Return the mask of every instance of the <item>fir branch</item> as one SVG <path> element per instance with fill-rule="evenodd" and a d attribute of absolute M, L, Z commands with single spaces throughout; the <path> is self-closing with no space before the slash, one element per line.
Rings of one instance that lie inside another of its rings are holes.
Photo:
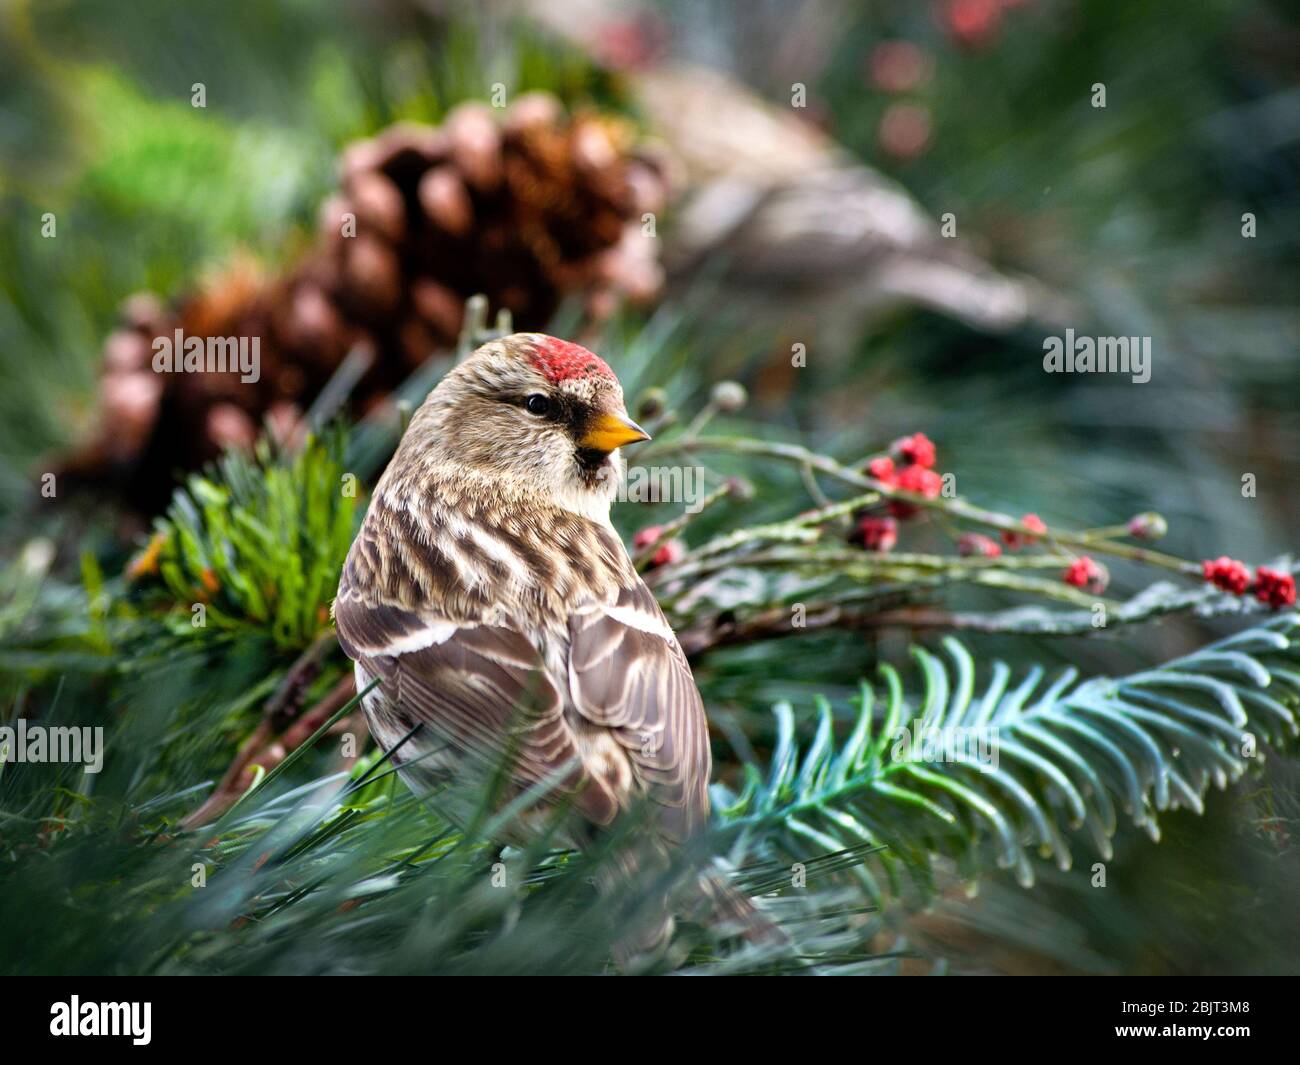
<path fill-rule="evenodd" d="M 1183 807 L 1199 812 L 1210 784 L 1223 788 L 1246 772 L 1265 740 L 1287 748 L 1300 732 L 1300 614 L 1292 613 L 1157 667 L 1117 679 L 1098 677 L 1076 684 L 1076 671 L 1069 668 L 1045 689 L 1037 666 L 1014 686 L 1010 668 L 998 662 L 982 694 L 976 691 L 974 659 L 957 640 L 945 639 L 949 665 L 919 647 L 913 651 L 924 678 L 919 699 L 907 700 L 901 678 L 891 666 L 882 666 L 883 700 L 864 682 L 850 730 L 837 742 L 833 707 L 818 699 L 814 734 L 800 747 L 795 711 L 788 703 L 776 705 L 777 743 L 766 771 L 750 765 L 741 792 L 715 786 L 723 830 L 753 843 L 774 830 L 793 860 L 838 847 L 887 844 L 872 860 L 896 884 L 895 865 L 902 863 L 920 887 L 930 883 L 933 855 L 947 854 L 974 876 L 990 841 L 999 866 L 1013 869 L 1026 887 L 1034 881 L 1029 855 L 1035 846 L 1067 870 L 1073 862 L 1067 834 L 1085 828 L 1101 857 L 1108 859 L 1120 809 L 1158 841 L 1158 813 Z M 873 872 L 864 866 L 855 872 L 877 905 L 885 894 Z"/>

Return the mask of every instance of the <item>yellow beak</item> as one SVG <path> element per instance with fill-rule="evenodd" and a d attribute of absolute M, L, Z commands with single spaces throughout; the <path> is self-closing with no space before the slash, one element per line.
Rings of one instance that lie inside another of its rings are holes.
<path fill-rule="evenodd" d="M 628 443 L 650 439 L 649 435 L 634 422 L 624 416 L 611 413 L 601 413 L 590 422 L 584 434 L 579 441 L 579 447 L 608 453 Z"/>

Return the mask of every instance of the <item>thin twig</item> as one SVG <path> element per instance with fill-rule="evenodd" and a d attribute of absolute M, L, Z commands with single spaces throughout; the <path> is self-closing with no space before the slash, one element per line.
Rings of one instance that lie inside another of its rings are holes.
<path fill-rule="evenodd" d="M 720 500 L 732 494 L 733 486 L 732 481 L 728 481 L 704 497 L 694 511 L 688 510 L 662 526 L 653 541 L 646 544 L 635 553 L 633 560 L 637 569 L 642 570 L 648 565 L 660 545 L 680 533 L 694 518 Z"/>
<path fill-rule="evenodd" d="M 812 468 L 853 486 L 874 491 L 886 498 L 902 501 L 922 508 L 941 511 L 965 521 L 1027 536 L 1039 536 L 1063 545 L 1154 565 L 1185 575 L 1200 576 L 1199 564 L 1144 547 L 1094 539 L 1089 535 L 1051 528 L 1044 534 L 1025 528 L 1018 519 L 973 505 L 960 498 L 938 497 L 932 498 L 892 487 L 842 465 L 828 457 L 796 445 L 737 437 L 697 437 L 666 442 L 661 446 L 664 451 L 714 451 L 775 458 Z"/>

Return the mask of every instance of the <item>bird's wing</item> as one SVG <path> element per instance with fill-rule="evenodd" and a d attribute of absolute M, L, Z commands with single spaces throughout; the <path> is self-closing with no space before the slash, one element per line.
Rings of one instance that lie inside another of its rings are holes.
<path fill-rule="evenodd" d="M 699 190 L 680 212 L 681 233 L 676 233 L 668 262 L 675 269 L 684 251 L 687 265 L 704 253 L 717 255 L 727 263 L 729 278 L 757 283 L 822 285 L 884 262 L 893 254 L 921 249 L 937 258 L 949 252 L 933 223 L 904 190 L 864 167 L 835 167 L 806 172 L 796 178 L 764 187 L 743 217 L 738 217 L 743 202 L 734 190 L 736 179 L 723 179 Z M 732 213 L 723 215 L 730 224 L 724 233 L 712 232 L 706 224 L 719 205 L 730 205 Z"/>
<path fill-rule="evenodd" d="M 378 550 L 361 539 L 384 535 L 364 528 L 345 567 L 334 609 L 338 637 L 344 649 L 369 677 L 379 678 L 384 703 L 406 729 L 422 723 L 439 739 L 493 771 L 505 765 L 513 785 L 520 791 L 560 776 L 558 786 L 585 818 L 601 825 L 611 821 L 620 806 L 611 781 L 594 775 L 584 765 L 578 739 L 564 713 L 565 699 L 548 677 L 541 656 L 532 642 L 520 631 L 507 625 L 452 621 L 386 602 L 371 580 L 359 579 L 358 569 L 365 569 L 365 552 Z"/>
<path fill-rule="evenodd" d="M 613 602 L 592 603 L 574 612 L 570 620 L 569 686 L 575 709 L 592 724 L 611 731 L 633 766 L 633 774 L 659 809 L 659 821 L 668 837 L 683 840 L 702 826 L 708 817 L 708 784 L 711 760 L 704 707 L 683 652 L 650 590 L 634 573 Z"/>

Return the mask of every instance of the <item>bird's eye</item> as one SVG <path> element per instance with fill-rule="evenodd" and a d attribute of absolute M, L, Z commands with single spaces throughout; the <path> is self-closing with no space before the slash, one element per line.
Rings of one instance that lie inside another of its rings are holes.
<path fill-rule="evenodd" d="M 533 394 L 528 396 L 525 402 L 526 409 L 532 414 L 539 416 L 543 416 L 549 413 L 551 408 L 551 403 L 547 396 L 540 394 Z"/>

